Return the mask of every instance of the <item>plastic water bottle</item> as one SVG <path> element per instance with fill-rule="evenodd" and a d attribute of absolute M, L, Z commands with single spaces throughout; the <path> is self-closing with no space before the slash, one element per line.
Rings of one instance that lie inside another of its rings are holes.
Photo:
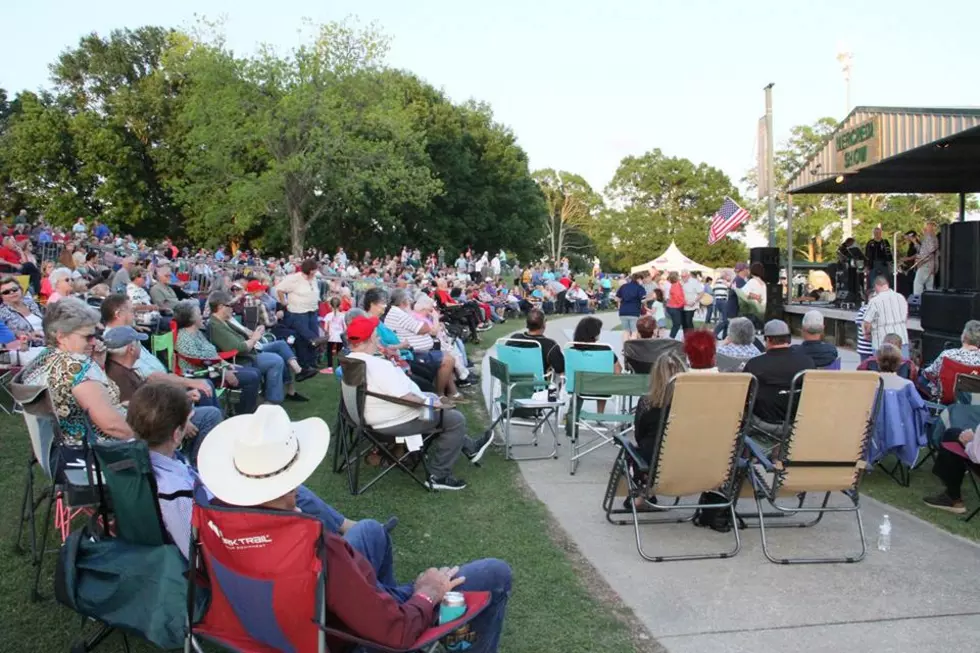
<path fill-rule="evenodd" d="M 879 531 L 877 547 L 879 551 L 885 552 L 889 551 L 891 542 L 891 523 L 888 515 L 885 514 L 879 527 Z"/>

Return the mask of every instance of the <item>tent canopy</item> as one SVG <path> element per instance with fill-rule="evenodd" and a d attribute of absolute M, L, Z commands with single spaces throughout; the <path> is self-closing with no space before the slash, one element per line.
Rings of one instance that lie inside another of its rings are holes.
<path fill-rule="evenodd" d="M 656 267 L 658 270 L 672 272 L 676 271 L 687 270 L 692 272 L 697 271 L 707 274 L 714 274 L 714 269 L 695 262 L 683 254 L 673 241 L 670 246 L 658 257 L 646 263 L 631 267 L 630 273 L 633 274 L 637 272 L 648 270 L 652 267 Z"/>

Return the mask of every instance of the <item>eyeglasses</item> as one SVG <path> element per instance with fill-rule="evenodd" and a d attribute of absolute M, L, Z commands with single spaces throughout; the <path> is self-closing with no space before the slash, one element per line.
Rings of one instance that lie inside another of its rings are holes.
<path fill-rule="evenodd" d="M 20 286 L 16 287 L 11 287 L 0 291 L 0 295 L 6 296 L 15 294 L 21 291 Z"/>
<path fill-rule="evenodd" d="M 93 332 L 84 333 L 80 333 L 76 332 L 76 335 L 78 335 L 90 342 L 101 340 L 102 336 L 97 332 L 93 331 Z"/>

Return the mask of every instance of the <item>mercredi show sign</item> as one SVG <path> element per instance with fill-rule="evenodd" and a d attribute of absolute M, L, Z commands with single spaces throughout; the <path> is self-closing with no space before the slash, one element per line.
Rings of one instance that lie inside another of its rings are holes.
<path fill-rule="evenodd" d="M 880 119 L 875 117 L 843 131 L 834 138 L 836 157 L 836 163 L 835 170 L 841 172 L 852 172 L 878 162 L 881 157 L 881 136 Z"/>

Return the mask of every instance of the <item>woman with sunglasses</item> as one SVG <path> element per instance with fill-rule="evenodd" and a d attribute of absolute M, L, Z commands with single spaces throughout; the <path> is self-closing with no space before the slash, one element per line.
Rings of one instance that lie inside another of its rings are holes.
<path fill-rule="evenodd" d="M 14 333 L 27 348 L 20 351 L 18 356 L 20 364 L 27 364 L 36 357 L 43 347 L 43 317 L 42 310 L 32 298 L 24 293 L 17 279 L 11 276 L 0 277 L 0 297 L 2 301 L 0 305 L 0 320 L 10 331 Z"/>
<path fill-rule="evenodd" d="M 60 437 L 53 443 L 50 462 L 55 478 L 59 480 L 66 467 L 81 464 L 83 439 L 89 424 L 98 438 L 131 439 L 134 435 L 125 418 L 125 407 L 120 403 L 118 386 L 104 373 L 105 350 L 97 334 L 100 318 L 99 312 L 79 299 L 67 296 L 48 308 L 42 324 L 47 347 L 23 372 L 21 382 L 27 385 L 47 386 L 60 427 Z"/>

